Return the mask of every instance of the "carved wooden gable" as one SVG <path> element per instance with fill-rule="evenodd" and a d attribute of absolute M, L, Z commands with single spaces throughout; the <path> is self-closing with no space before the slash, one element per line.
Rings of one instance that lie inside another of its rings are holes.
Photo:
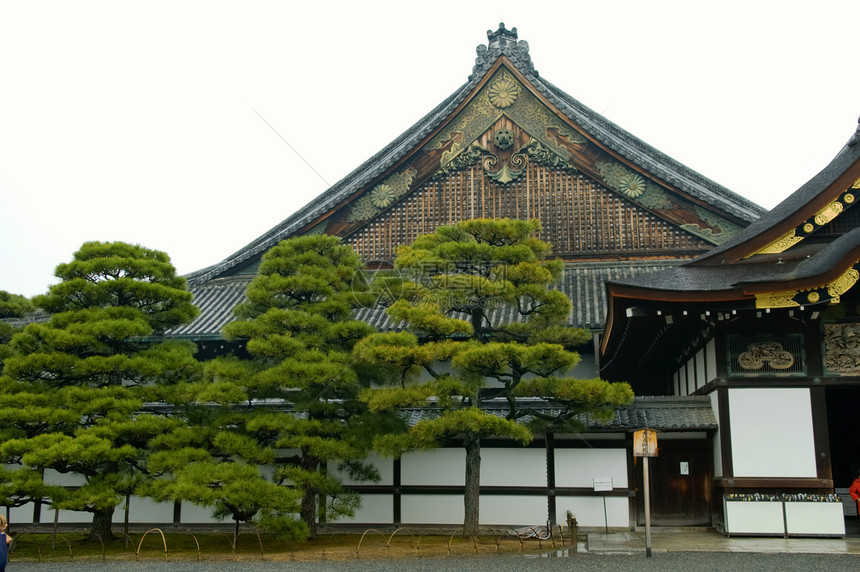
<path fill-rule="evenodd" d="M 543 226 L 542 238 L 554 244 L 556 254 L 571 261 L 690 259 L 722 244 L 761 215 L 762 208 L 684 166 L 607 120 L 541 78 L 531 62 L 528 44 L 502 25 L 497 32 L 488 31 L 488 45 L 479 45 L 472 73 L 466 84 L 358 168 L 250 244 L 218 263 L 188 276 L 190 285 L 202 284 L 212 279 L 254 272 L 263 253 L 282 240 L 306 233 L 325 233 L 343 237 L 368 262 L 391 263 L 399 245 L 411 243 L 417 236 L 434 231 L 438 226 L 476 217 L 540 218 Z"/>
<path fill-rule="evenodd" d="M 528 43 L 518 39 L 516 30 L 503 27 L 487 33 L 488 43 L 477 46 L 475 63 L 467 82 L 412 126 L 338 182 L 245 247 L 220 262 L 186 276 L 203 313 L 181 335 L 215 335 L 231 317 L 230 308 L 240 300 L 245 283 L 253 276 L 264 253 L 284 239 L 313 232 L 339 236 L 353 246 L 370 268 L 384 268 L 392 263 L 398 248 L 443 225 L 473 218 L 539 219 L 543 226 L 541 237 L 554 245 L 556 255 L 569 262 L 563 287 L 577 309 L 570 317 L 571 326 L 597 328 L 605 318 L 604 282 L 669 267 L 719 246 L 764 213 L 762 208 L 684 166 L 604 118 L 542 78 L 532 64 Z"/>
<path fill-rule="evenodd" d="M 343 236 L 366 261 L 392 261 L 398 245 L 411 243 L 417 236 L 434 231 L 438 226 L 472 218 L 540 218 L 544 228 L 541 238 L 554 244 L 556 254 L 569 259 L 580 258 L 689 256 L 706 250 L 734 235 L 741 227 L 728 216 L 693 201 L 647 173 L 624 162 L 585 135 L 544 101 L 513 67 L 500 63 L 459 111 L 394 170 L 370 184 L 314 230 Z"/>

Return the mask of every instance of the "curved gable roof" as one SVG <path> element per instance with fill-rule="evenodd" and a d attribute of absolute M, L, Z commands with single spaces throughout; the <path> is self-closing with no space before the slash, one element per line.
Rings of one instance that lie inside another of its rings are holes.
<path fill-rule="evenodd" d="M 488 31 L 488 45 L 478 45 L 476 62 L 467 82 L 400 136 L 337 183 L 280 223 L 243 248 L 216 264 L 185 276 L 192 287 L 217 277 L 226 276 L 260 257 L 264 252 L 281 241 L 303 230 L 366 188 L 395 167 L 453 117 L 499 65 L 509 66 L 547 102 L 600 145 L 634 165 L 650 173 L 698 201 L 708 204 L 745 222 L 751 222 L 764 212 L 762 208 L 671 159 L 585 106 L 539 76 L 532 63 L 527 42 L 517 39 L 516 28 L 508 31 L 502 23 L 496 33 Z"/>
<path fill-rule="evenodd" d="M 689 299 L 713 300 L 742 299 L 766 290 L 816 288 L 835 280 L 856 263 L 860 255 L 860 229 L 854 228 L 837 237 L 804 243 L 805 237 L 813 235 L 855 203 L 855 196 L 860 194 L 860 123 L 848 142 L 825 168 L 776 207 L 725 243 L 691 261 L 664 271 L 630 280 L 608 282 L 609 290 L 624 291 L 626 296 L 668 300 L 680 294 Z M 792 236 L 783 249 L 773 247 L 774 241 L 787 236 Z M 821 213 L 829 213 L 821 219 Z"/>
<path fill-rule="evenodd" d="M 860 189 L 860 119 L 854 133 L 830 163 L 806 183 L 767 213 L 723 244 L 699 257 L 693 264 L 722 264 L 735 262 L 748 257 L 785 235 L 812 218 L 828 205 L 836 201 L 850 189 Z"/>

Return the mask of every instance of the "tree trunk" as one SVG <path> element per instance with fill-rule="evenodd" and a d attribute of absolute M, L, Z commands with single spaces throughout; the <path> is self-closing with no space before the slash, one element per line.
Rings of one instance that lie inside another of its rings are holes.
<path fill-rule="evenodd" d="M 464 505 L 465 510 L 464 523 L 464 536 L 475 538 L 478 534 L 479 512 L 480 478 L 481 457 L 480 452 L 480 439 L 474 435 L 466 435 L 464 442 L 466 454 Z"/>
<path fill-rule="evenodd" d="M 90 540 L 95 540 L 99 538 L 105 542 L 113 538 L 112 528 L 112 518 L 114 511 L 114 507 L 109 507 L 111 508 L 94 511 L 91 529 L 89 537 Z"/>
<path fill-rule="evenodd" d="M 316 488 L 309 479 L 302 484 L 302 498 L 300 515 L 302 519 L 307 525 L 309 533 L 309 538 L 314 539 L 317 535 L 317 506 L 316 499 L 318 492 Z M 304 455 L 301 462 L 302 469 L 310 473 L 315 473 L 318 469 L 320 462 L 319 458 L 309 455 Z"/>

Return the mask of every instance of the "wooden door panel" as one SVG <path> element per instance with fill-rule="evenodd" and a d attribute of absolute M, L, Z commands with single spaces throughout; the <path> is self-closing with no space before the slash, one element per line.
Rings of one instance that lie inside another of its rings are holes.
<path fill-rule="evenodd" d="M 651 507 L 651 523 L 656 526 L 687 526 L 710 525 L 711 521 L 709 509 L 711 475 L 710 450 L 706 443 L 692 442 L 679 443 L 665 442 L 659 444 L 659 456 L 650 459 Z M 642 488 L 641 459 L 637 465 L 638 512 L 638 525 L 644 525 L 644 492 Z"/>

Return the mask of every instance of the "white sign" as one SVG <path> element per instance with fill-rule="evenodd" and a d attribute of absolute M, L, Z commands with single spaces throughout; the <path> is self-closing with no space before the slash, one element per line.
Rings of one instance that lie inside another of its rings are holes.
<path fill-rule="evenodd" d="M 594 491 L 613 491 L 612 477 L 593 477 L 593 483 Z"/>
<path fill-rule="evenodd" d="M 680 462 L 680 474 L 683 475 L 689 475 L 689 463 L 687 462 Z"/>

